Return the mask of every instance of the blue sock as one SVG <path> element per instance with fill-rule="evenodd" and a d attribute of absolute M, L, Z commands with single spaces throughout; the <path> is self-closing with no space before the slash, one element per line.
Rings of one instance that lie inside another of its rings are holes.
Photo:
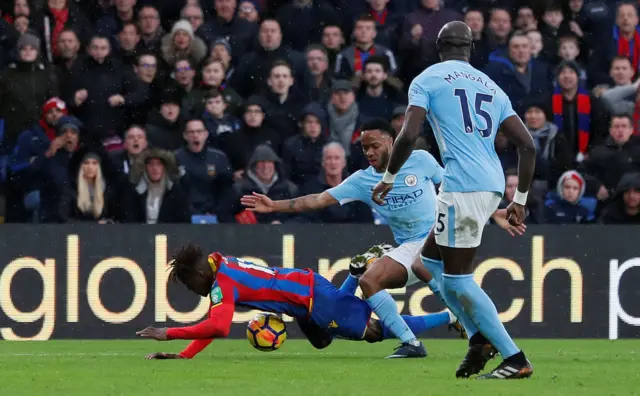
<path fill-rule="evenodd" d="M 443 276 L 444 266 L 442 261 L 430 259 L 421 256 L 421 260 L 424 266 L 431 274 L 433 278 L 428 284 L 433 293 L 439 298 L 444 305 L 450 309 L 464 327 L 466 331 L 469 340 L 478 331 L 475 325 L 469 316 L 465 312 L 460 302 L 455 297 L 448 297 L 442 293 L 441 288 L 443 280 Z"/>
<path fill-rule="evenodd" d="M 402 315 L 402 317 L 414 334 L 418 335 L 430 329 L 449 324 L 450 320 L 449 312 L 440 312 L 442 313 L 431 314 L 420 316 L 416 316 Z M 386 327 L 382 326 L 383 330 L 383 339 L 395 338 L 392 332 Z"/>
<path fill-rule="evenodd" d="M 396 303 L 391 296 L 386 290 L 381 290 L 366 300 L 369 305 L 379 318 L 384 328 L 388 328 L 396 337 L 400 339 L 402 343 L 410 343 L 415 344 L 417 341 L 416 337 L 407 324 L 403 319 L 398 312 Z"/>
<path fill-rule="evenodd" d="M 340 290 L 344 291 L 350 294 L 355 294 L 356 291 L 359 283 L 358 279 L 353 276 L 349 274 L 343 283 L 340 288 Z"/>
<path fill-rule="evenodd" d="M 465 311 L 479 330 L 494 346 L 500 353 L 503 359 L 509 358 L 520 351 L 511 338 L 499 318 L 497 310 L 494 304 L 487 294 L 480 288 L 474 280 L 472 275 L 461 275 L 457 276 L 445 274 L 443 278 L 444 295 L 448 297 L 450 295 L 458 300 L 466 301 L 463 305 Z"/>

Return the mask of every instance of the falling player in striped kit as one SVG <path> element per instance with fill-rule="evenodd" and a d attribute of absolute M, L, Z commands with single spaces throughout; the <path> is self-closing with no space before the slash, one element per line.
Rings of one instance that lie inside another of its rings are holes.
<path fill-rule="evenodd" d="M 236 257 L 225 257 L 218 252 L 206 256 L 198 246 L 189 245 L 180 249 L 174 256 L 170 278 L 181 282 L 192 291 L 202 296 L 209 296 L 211 301 L 208 318 L 194 326 L 170 328 L 149 327 L 137 333 L 141 337 L 159 340 L 187 339 L 194 340 L 179 354 L 156 353 L 149 355 L 148 359 L 169 359 L 192 358 L 217 338 L 223 338 L 229 335 L 233 315 L 237 306 L 293 316 L 312 346 L 320 349 L 328 346 L 335 337 L 361 341 L 375 342 L 394 337 L 393 333 L 378 320 L 370 317 L 372 312 L 368 304 L 345 287 L 338 289 L 326 279 L 310 270 L 292 269 L 260 266 Z M 402 316 L 417 335 L 429 329 L 454 323 L 456 319 L 449 311 L 421 316 Z"/>

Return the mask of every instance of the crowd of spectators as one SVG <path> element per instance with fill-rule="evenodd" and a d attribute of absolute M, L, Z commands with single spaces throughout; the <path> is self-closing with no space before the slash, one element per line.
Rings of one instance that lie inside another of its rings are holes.
<path fill-rule="evenodd" d="M 576 224 L 600 221 L 611 224 L 640 223 L 640 34 L 637 1 L 591 0 L 169 0 L 0 0 L 0 183 L 6 222 L 62 223 L 79 221 L 137 223 L 372 223 L 377 216 L 359 202 L 300 216 L 277 214 L 259 215 L 243 210 L 238 198 L 255 190 L 277 200 L 320 192 L 339 183 L 350 174 L 367 166 L 359 145 L 359 125 L 373 118 L 384 118 L 400 131 L 406 109 L 408 85 L 415 76 L 439 60 L 434 46 L 439 29 L 448 21 L 463 20 L 471 27 L 475 39 L 471 64 L 485 73 L 505 91 L 532 135 L 538 150 L 535 178 L 529 203 L 530 223 Z M 505 207 L 513 197 L 517 180 L 517 152 L 499 132 L 494 143 L 506 173 Z M 427 122 L 416 147 L 440 157 Z"/>

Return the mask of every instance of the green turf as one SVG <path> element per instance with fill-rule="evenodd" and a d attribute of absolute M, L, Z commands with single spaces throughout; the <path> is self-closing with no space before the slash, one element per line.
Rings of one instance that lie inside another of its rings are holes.
<path fill-rule="evenodd" d="M 529 355 L 535 369 L 533 379 L 517 381 L 489 381 L 455 380 L 453 374 L 465 350 L 464 340 L 426 340 L 430 356 L 425 359 L 397 360 L 382 359 L 396 345 L 391 341 L 375 344 L 338 341 L 323 351 L 316 351 L 306 341 L 288 340 L 279 351 L 266 353 L 254 350 L 243 340 L 219 340 L 210 345 L 200 356 L 190 361 L 144 361 L 143 356 L 150 352 L 177 352 L 185 342 L 125 341 L 90 341 L 0 342 L 0 395 L 206 395 L 244 395 L 261 396 L 308 395 L 337 396 L 474 395 L 558 395 L 562 396 L 607 395 L 640 395 L 640 341 L 568 340 L 524 340 L 519 343 Z M 488 365 L 493 368 L 497 363 L 497 358 Z"/>

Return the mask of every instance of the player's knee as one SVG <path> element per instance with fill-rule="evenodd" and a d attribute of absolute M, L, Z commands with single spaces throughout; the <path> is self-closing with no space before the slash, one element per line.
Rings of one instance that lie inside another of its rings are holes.
<path fill-rule="evenodd" d="M 367 298 L 372 296 L 378 292 L 383 289 L 378 278 L 377 278 L 373 272 L 365 272 L 365 274 L 361 277 L 359 281 L 359 285 L 364 294 Z"/>

